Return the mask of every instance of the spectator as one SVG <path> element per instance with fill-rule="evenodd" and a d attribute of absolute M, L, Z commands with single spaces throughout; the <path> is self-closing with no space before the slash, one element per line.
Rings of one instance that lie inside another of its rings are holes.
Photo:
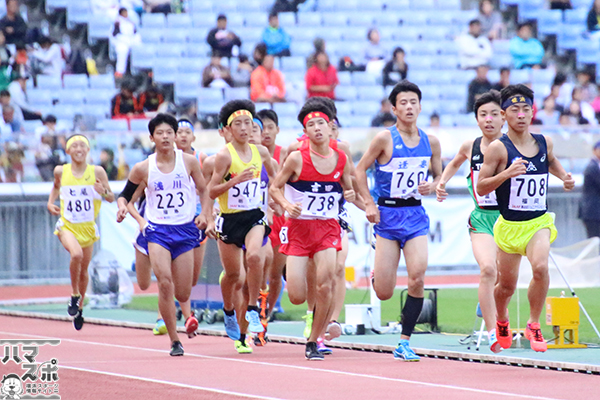
<path fill-rule="evenodd" d="M 100 158 L 100 165 L 103 167 L 107 174 L 109 181 L 117 180 L 118 173 L 118 169 L 114 162 L 114 154 L 113 150 L 108 148 L 101 149 Z"/>
<path fill-rule="evenodd" d="M 5 153 L 0 158 L 0 163 L 4 170 L 5 178 L 5 182 L 12 183 L 18 183 L 22 181 L 24 170 L 22 160 L 24 157 L 24 152 L 20 145 L 14 142 L 7 142 L 4 149 Z"/>
<path fill-rule="evenodd" d="M 10 69 L 11 57 L 11 53 L 6 44 L 4 34 L 0 30 L 0 90 L 6 89 L 11 82 L 10 77 L 11 67 Z"/>
<path fill-rule="evenodd" d="M 229 69 L 221 64 L 221 57 L 212 55 L 210 63 L 203 69 L 202 79 L 202 83 L 203 87 L 224 88 L 233 86 L 233 80 L 230 73 Z"/>
<path fill-rule="evenodd" d="M 156 113 L 159 107 L 164 101 L 164 96 L 160 92 L 156 86 L 151 85 L 143 92 L 138 96 L 137 104 L 139 113 L 143 113 L 149 116 L 147 113 Z"/>
<path fill-rule="evenodd" d="M 119 15 L 115 22 L 112 34 L 112 42 L 114 46 L 117 60 L 116 59 L 115 77 L 120 78 L 126 73 L 127 61 L 130 51 L 132 47 L 141 43 L 141 37 L 137 32 L 137 28 L 135 24 L 128 16 L 128 12 L 126 8 L 119 8 Z"/>
<path fill-rule="evenodd" d="M 261 42 L 256 45 L 254 49 L 253 56 L 253 60 L 250 61 L 251 64 L 253 68 L 254 69 L 261 65 L 264 59 L 267 54 L 267 48 L 266 44 Z"/>
<path fill-rule="evenodd" d="M 4 90 L 0 91 L 0 106 L 9 105 L 13 107 L 14 113 L 14 119 L 20 123 L 24 122 L 24 118 L 23 113 L 20 107 L 13 102 L 11 100 L 11 96 L 9 91 L 8 90 Z"/>
<path fill-rule="evenodd" d="M 7 10 L 6 14 L 0 21 L 0 29 L 3 33 L 7 44 L 25 44 L 27 32 L 27 24 L 21 16 L 19 12 L 19 4 L 18 0 L 7 0 L 6 4 Z"/>
<path fill-rule="evenodd" d="M 129 82 L 123 82 L 121 85 L 121 91 L 111 99 L 111 114 L 113 119 L 118 119 L 134 117 L 134 116 L 139 115 L 139 108 L 137 100 L 133 94 L 133 85 Z"/>
<path fill-rule="evenodd" d="M 519 24 L 517 36 L 511 39 L 509 47 L 510 52 L 513 58 L 514 67 L 518 69 L 527 68 L 540 68 L 545 52 L 543 46 L 540 41 L 532 36 L 532 26 L 528 23 Z"/>
<path fill-rule="evenodd" d="M 390 126 L 396 123 L 396 118 L 392 111 L 392 105 L 388 99 L 384 98 L 381 102 L 381 107 L 377 114 L 374 117 L 371 122 L 371 127 L 379 127 Z M 386 125 L 387 122 L 388 124 L 391 120 L 391 125 Z"/>
<path fill-rule="evenodd" d="M 325 52 L 317 53 L 316 62 L 307 72 L 305 78 L 308 97 L 313 97 L 320 96 L 335 99 L 335 88 L 339 83 L 336 68 L 330 64 L 329 57 Z"/>
<path fill-rule="evenodd" d="M 487 74 L 490 68 L 486 65 L 482 65 L 477 68 L 476 73 L 476 77 L 470 83 L 468 87 L 468 94 L 466 108 L 466 112 L 470 113 L 474 111 L 474 104 L 477 99 L 483 94 L 487 92 L 492 89 L 492 84 L 488 81 Z"/>
<path fill-rule="evenodd" d="M 571 2 L 571 0 L 550 0 L 549 2 L 551 11 L 552 10 L 566 10 L 571 9 L 573 8 Z"/>
<path fill-rule="evenodd" d="M 380 43 L 380 35 L 378 29 L 370 29 L 367 34 L 368 43 L 365 48 L 364 53 L 364 62 L 367 72 L 374 75 L 380 76 L 385 65 L 384 59 L 388 53 L 384 47 Z"/>
<path fill-rule="evenodd" d="M 250 79 L 253 69 L 254 69 L 249 60 L 247 56 L 243 54 L 239 56 L 239 61 L 235 71 L 231 71 L 233 82 L 235 87 L 250 87 Z"/>
<path fill-rule="evenodd" d="M 39 145 L 35 152 L 35 162 L 43 181 L 52 181 L 54 168 L 58 165 L 62 165 L 66 157 L 64 150 L 64 136 L 57 136 L 56 124 L 58 119 L 53 115 L 49 115 L 44 118 L 42 127 L 37 128 L 35 134 L 40 140 Z"/>
<path fill-rule="evenodd" d="M 579 104 L 580 112 L 583 118 L 587 120 L 591 125 L 597 125 L 598 123 L 595 116 L 595 112 L 593 106 L 589 103 L 583 100 L 583 96 L 582 95 L 583 91 L 580 87 L 576 87 L 572 90 L 571 99 L 571 103 L 576 102 Z"/>
<path fill-rule="evenodd" d="M 588 125 L 590 122 L 582 113 L 581 103 L 578 101 L 572 101 L 569 106 L 568 111 L 571 116 L 574 125 Z"/>
<path fill-rule="evenodd" d="M 487 37 L 491 40 L 499 39 L 504 36 L 505 28 L 500 11 L 494 10 L 494 6 L 491 0 L 481 0 L 479 7 L 479 15 L 477 18 L 481 25 L 481 35 Z"/>
<path fill-rule="evenodd" d="M 44 35 L 39 42 L 40 48 L 31 53 L 32 68 L 36 74 L 49 75 L 49 76 L 62 77 L 65 64 L 61 47 L 55 43 L 48 37 Z"/>
<path fill-rule="evenodd" d="M 481 23 L 476 19 L 469 21 L 469 31 L 457 37 L 456 42 L 458 48 L 460 68 L 465 69 L 473 69 L 478 67 L 481 65 L 487 65 L 492 57 L 492 48 L 489 39 L 481 34 Z"/>
<path fill-rule="evenodd" d="M 29 104 L 27 99 L 26 86 L 26 82 L 29 77 L 28 75 L 19 74 L 16 79 L 8 86 L 8 90 L 13 103 L 17 105 L 21 110 L 23 114 L 25 120 L 33 120 L 42 119 L 42 115 L 41 112 L 34 110 Z"/>
<path fill-rule="evenodd" d="M 510 68 L 504 67 L 500 69 L 500 81 L 493 85 L 493 89 L 499 91 L 500 91 L 504 88 L 510 85 L 510 72 L 511 72 Z"/>
<path fill-rule="evenodd" d="M 227 19 L 225 15 L 221 14 L 217 18 L 217 26 L 208 32 L 207 41 L 210 46 L 211 46 L 213 55 L 220 57 L 232 57 L 233 53 L 232 50 L 234 46 L 241 47 L 241 40 L 236 34 L 228 30 L 227 29 Z"/>
<path fill-rule="evenodd" d="M 162 13 L 166 14 L 171 13 L 171 0 L 144 0 L 145 8 L 146 12 L 153 13 Z"/>
<path fill-rule="evenodd" d="M 316 58 L 318 54 L 322 52 L 326 52 L 326 45 L 324 39 L 318 37 L 314 39 L 313 44 L 315 50 L 307 59 L 307 70 L 311 68 L 316 62 Z"/>
<path fill-rule="evenodd" d="M 274 68 L 274 55 L 267 54 L 264 58 L 262 64 L 253 71 L 251 75 L 251 100 L 255 102 L 285 102 L 285 88 L 284 77 L 282 73 Z"/>
<path fill-rule="evenodd" d="M 276 12 L 272 12 L 269 16 L 269 26 L 263 31 L 262 40 L 266 45 L 267 49 L 267 54 L 277 56 L 290 56 L 291 54 L 289 49 L 291 41 L 291 36 L 279 26 L 278 14 Z"/>
<path fill-rule="evenodd" d="M 593 4 L 588 13 L 587 20 L 587 29 L 591 37 L 598 40 L 600 39 L 600 0 L 595 0 Z"/>
<path fill-rule="evenodd" d="M 298 12 L 298 4 L 303 3 L 307 0 L 276 0 L 273 6 L 272 11 L 273 12 Z"/>
<path fill-rule="evenodd" d="M 572 96 L 572 91 L 574 87 L 571 83 L 567 82 L 567 75 L 561 72 L 557 72 L 551 87 L 551 93 L 556 99 L 557 107 L 564 109 L 570 103 Z"/>
<path fill-rule="evenodd" d="M 2 137 L 3 141 L 8 141 L 13 140 L 18 141 L 18 135 L 23 132 L 22 125 L 17 121 L 15 121 L 14 114 L 14 108 L 9 105 L 2 105 L 2 119 L 0 129 L 0 133 Z"/>
<path fill-rule="evenodd" d="M 383 86 L 393 86 L 402 80 L 406 79 L 408 71 L 408 66 L 405 60 L 405 53 L 402 47 L 396 47 L 393 52 L 393 56 L 392 60 L 388 61 L 383 69 Z"/>
<path fill-rule="evenodd" d="M 436 113 L 434 112 L 430 117 L 430 127 L 439 127 L 440 125 L 440 116 Z"/>
<path fill-rule="evenodd" d="M 582 196 L 580 202 L 578 216 L 583 222 L 586 228 L 588 238 L 600 236 L 600 141 L 594 144 L 592 157 L 583 174 L 584 180 L 582 191 Z"/>
<path fill-rule="evenodd" d="M 596 85 L 592 80 L 592 76 L 589 70 L 582 70 L 577 73 L 577 85 L 574 87 L 581 89 L 581 100 L 590 103 L 598 96 L 598 89 Z"/>
<path fill-rule="evenodd" d="M 569 126 L 573 125 L 571 118 L 571 117 L 568 111 L 565 111 L 561 112 L 559 120 L 559 125 L 562 126 Z"/>
<path fill-rule="evenodd" d="M 543 108 L 536 114 L 536 118 L 542 125 L 549 126 L 559 125 L 559 119 L 561 115 L 560 111 L 556 109 L 556 104 L 555 99 L 552 95 L 545 97 L 543 104 Z"/>

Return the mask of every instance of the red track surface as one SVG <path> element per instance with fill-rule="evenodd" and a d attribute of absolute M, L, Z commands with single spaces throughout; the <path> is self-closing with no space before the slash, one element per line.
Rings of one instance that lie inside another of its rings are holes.
<path fill-rule="evenodd" d="M 81 332 L 75 332 L 71 323 L 0 316 L 0 339 L 32 338 L 61 338 L 63 343 L 56 347 L 44 346 L 37 360 L 58 359 L 61 395 L 63 399 L 92 399 L 96 400 L 122 398 L 145 400 L 172 398 L 205 399 L 265 398 L 278 399 L 358 399 L 393 398 L 461 400 L 510 399 L 598 399 L 599 376 L 425 358 L 417 363 L 404 363 L 396 360 L 389 354 L 339 350 L 322 362 L 307 362 L 303 356 L 303 346 L 270 343 L 265 348 L 255 348 L 254 354 L 241 356 L 236 353 L 230 339 L 203 336 L 183 340 L 186 356 L 174 358 L 168 355 L 168 338 L 154 337 L 149 331 L 101 326 L 87 324 Z M 0 365 L 0 374 L 14 372 L 17 367 L 10 364 Z"/>
<path fill-rule="evenodd" d="M 68 297 L 71 293 L 71 285 L 42 285 L 38 286 L 0 286 L 0 301 L 7 300 L 36 299 L 42 298 L 63 297 Z M 154 294 L 158 293 L 157 283 L 154 281 L 146 291 L 141 291 L 137 285 L 134 285 L 134 292 L 136 295 L 141 294 Z"/>

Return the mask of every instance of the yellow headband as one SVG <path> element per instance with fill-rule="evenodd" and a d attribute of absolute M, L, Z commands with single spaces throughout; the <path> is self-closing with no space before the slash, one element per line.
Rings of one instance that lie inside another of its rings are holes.
<path fill-rule="evenodd" d="M 73 136 L 67 140 L 66 146 L 66 150 L 68 151 L 72 144 L 76 141 L 82 141 L 90 148 L 89 141 L 86 136 L 80 135 L 75 135 Z"/>
<path fill-rule="evenodd" d="M 250 111 L 246 110 L 238 110 L 230 115 L 227 121 L 227 126 L 229 126 L 234 119 L 240 116 L 245 116 L 243 115 L 249 116 L 252 120 L 252 114 Z"/>

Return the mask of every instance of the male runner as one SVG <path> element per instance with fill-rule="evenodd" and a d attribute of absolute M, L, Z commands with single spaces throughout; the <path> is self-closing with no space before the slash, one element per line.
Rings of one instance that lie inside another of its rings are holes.
<path fill-rule="evenodd" d="M 468 188 L 475 203 L 475 208 L 470 215 L 468 226 L 472 244 L 473 254 L 480 267 L 480 281 L 478 293 L 479 301 L 482 313 L 488 332 L 488 337 L 491 351 L 498 354 L 502 349 L 496 338 L 496 328 L 494 289 L 497 279 L 496 256 L 497 249 L 493 237 L 493 227 L 499 215 L 497 200 L 494 191 L 486 196 L 478 196 L 472 186 L 477 184 L 478 175 L 484 160 L 484 155 L 490 143 L 502 136 L 501 129 L 504 123 L 504 118 L 501 112 L 501 99 L 499 91 L 491 90 L 480 97 L 474 104 L 474 111 L 482 136 L 475 139 L 469 139 L 462 144 L 457 154 L 444 170 L 436 191 L 438 201 L 443 202 L 448 195 L 445 189 L 446 184 L 466 160 L 470 160 L 470 172 L 467 178 Z"/>
<path fill-rule="evenodd" d="M 149 122 L 150 139 L 155 145 L 155 153 L 134 166 L 121 196 L 129 203 L 135 191 L 140 184 L 146 187 L 146 217 L 148 222 L 143 226 L 142 230 L 148 242 L 148 251 L 152 268 L 158 281 L 159 291 L 159 310 L 164 320 L 171 343 L 171 356 L 180 356 L 184 354 L 183 347 L 176 332 L 176 313 L 173 295 L 180 303 L 188 300 L 191 292 L 193 275 L 193 249 L 198 246 L 199 238 L 198 229 L 205 229 L 210 218 L 210 201 L 199 162 L 194 156 L 173 147 L 178 126 L 175 118 L 166 114 L 159 114 Z M 202 213 L 194 219 L 196 207 L 196 190 L 198 191 L 203 208 Z M 120 209 L 118 218 L 122 217 Z"/>
<path fill-rule="evenodd" d="M 213 174 L 209 186 L 210 195 L 212 199 L 218 198 L 220 210 L 220 214 L 217 218 L 216 227 L 220 256 L 225 272 L 220 284 L 223 296 L 226 332 L 231 339 L 243 346 L 245 345 L 236 316 L 236 300 L 246 280 L 248 285 L 248 299 L 258 299 L 263 273 L 264 253 L 261 249 L 270 231 L 263 218 L 264 214 L 260 207 L 261 200 L 260 179 L 263 164 L 269 176 L 273 176 L 274 170 L 268 150 L 260 145 L 254 145 L 247 143 L 251 134 L 255 112 L 254 104 L 247 100 L 234 100 L 227 103 L 222 107 L 219 118 L 224 130 L 230 134 L 232 139 L 215 157 Z M 253 333 L 259 333 L 264 331 L 256 304 L 248 304 L 245 310 L 238 310 L 239 313 L 245 312 L 245 318 L 249 323 L 248 330 Z M 245 278 L 242 266 L 243 246 L 246 250 L 246 263 L 247 273 Z"/>
<path fill-rule="evenodd" d="M 76 330 L 81 330 L 84 322 L 82 314 L 83 303 L 89 279 L 88 268 L 93 252 L 93 245 L 99 238 L 99 232 L 95 221 L 100 210 L 102 198 L 111 203 L 115 198 L 109 186 L 107 174 L 102 167 L 87 164 L 87 156 L 90 150 L 89 141 L 84 135 L 76 134 L 68 139 L 66 143 L 66 153 L 71 156 L 71 163 L 55 167 L 54 172 L 54 185 L 50 193 L 47 205 L 49 212 L 53 215 L 61 216 L 57 222 L 55 232 L 64 247 L 70 254 L 70 270 L 72 293 L 67 311 L 69 315 L 74 317 L 73 323 Z M 54 204 L 60 194 L 60 207 Z"/>
<path fill-rule="evenodd" d="M 394 352 L 394 357 L 406 361 L 419 361 L 420 359 L 409 346 L 409 340 L 423 305 L 424 287 L 424 277 L 427 266 L 428 246 L 429 218 L 421 203 L 421 197 L 433 192 L 440 178 L 442 170 L 439 139 L 427 134 L 417 127 L 416 122 L 421 109 L 421 92 L 418 86 L 404 79 L 395 86 L 389 96 L 393 112 L 398 119 L 395 125 L 377 134 L 357 166 L 356 173 L 361 195 L 365 199 L 367 219 L 375 225 L 376 243 L 373 287 L 378 297 L 383 301 L 392 297 L 396 283 L 398 265 L 402 250 L 405 256 L 408 276 L 408 295 L 402 314 L 402 330 L 400 343 Z M 368 185 L 366 171 L 375 162 L 375 192 L 378 198 L 377 205 L 371 196 Z M 432 183 L 427 181 L 429 168 L 433 177 Z"/>
<path fill-rule="evenodd" d="M 330 148 L 331 110 L 324 101 L 308 101 L 301 110 L 298 117 L 309 140 L 303 142 L 299 151 L 295 151 L 289 155 L 269 191 L 274 201 L 285 209 L 289 217 L 280 234 L 282 245 L 280 251 L 287 255 L 287 278 L 289 299 L 294 304 L 300 304 L 307 300 L 307 275 L 313 275 L 316 288 L 316 303 L 313 321 L 313 328 L 306 345 L 305 355 L 308 360 L 323 360 L 323 355 L 318 351 L 316 342 L 319 334 L 324 331 L 333 311 L 332 301 L 335 282 L 333 278 L 336 262 L 336 253 L 341 247 L 340 229 L 337 219 L 339 212 L 339 202 L 342 196 L 351 202 L 355 198 L 351 177 L 351 168 L 344 151 Z M 314 260 L 315 269 L 308 268 L 309 258 Z M 282 191 L 285 185 L 285 197 Z"/>
<path fill-rule="evenodd" d="M 494 238 L 498 248 L 498 265 L 499 279 L 495 289 L 495 296 L 497 315 L 497 338 L 502 348 L 508 348 L 513 344 L 507 307 L 516 288 L 521 257 L 527 256 L 534 274 L 528 290 L 530 314 L 525 333 L 533 350 L 545 353 L 547 346 L 540 329 L 539 319 L 543 310 L 549 285 L 548 264 L 550 245 L 557 236 L 553 214 L 547 212 L 548 172 L 563 180 L 564 190 L 569 191 L 574 188 L 574 181 L 570 173 L 566 172 L 554 154 L 552 140 L 547 136 L 529 133 L 529 128 L 532 119 L 533 91 L 523 84 L 508 86 L 501 91 L 502 111 L 508 126 L 508 133 L 489 145 L 477 184 L 477 194 L 482 197 L 495 190 L 501 215 L 494 226 Z"/>

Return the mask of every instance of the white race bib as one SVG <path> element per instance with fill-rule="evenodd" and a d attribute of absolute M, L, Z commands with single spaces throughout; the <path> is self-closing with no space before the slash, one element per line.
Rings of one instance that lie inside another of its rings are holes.
<path fill-rule="evenodd" d="M 261 183 L 259 178 L 256 178 L 240 183 L 232 187 L 228 192 L 228 206 L 230 209 L 243 210 L 249 210 L 259 208 L 261 204 Z"/>
<path fill-rule="evenodd" d="M 302 210 L 301 215 L 308 217 L 316 217 L 337 219 L 339 212 L 339 201 L 341 197 L 340 193 L 335 192 L 327 193 L 319 193 L 305 192 L 303 196 L 302 205 Z"/>
<path fill-rule="evenodd" d="M 265 185 L 261 189 L 261 199 L 260 206 L 261 210 L 265 213 L 265 218 L 266 218 L 268 207 L 268 185 L 265 181 L 261 181 L 261 186 Z"/>
<path fill-rule="evenodd" d="M 473 190 L 473 193 L 478 205 L 481 207 L 488 206 L 496 206 L 498 205 L 495 191 L 493 191 L 484 196 L 477 195 L 476 186 L 478 181 L 479 171 L 473 171 L 473 181 L 471 182 Z"/>
<path fill-rule="evenodd" d="M 418 191 L 418 187 L 419 183 L 426 181 L 428 169 L 429 157 L 411 157 L 409 158 L 403 158 L 398 167 L 393 173 L 391 182 L 390 193 L 390 197 L 395 198 L 400 198 L 405 199 L 410 198 L 421 199 L 421 196 Z"/>
<path fill-rule="evenodd" d="M 77 186 L 67 186 L 61 188 L 61 196 L 64 205 L 63 216 L 66 220 L 72 223 L 81 223 L 94 221 L 94 202 L 93 204 L 95 188 L 91 185 L 85 186 L 75 185 Z"/>
<path fill-rule="evenodd" d="M 512 210 L 531 211 L 542 211 L 546 210 L 546 197 L 548 181 L 548 174 L 540 174 L 538 175 L 523 175 L 511 178 L 510 195 L 508 208 Z"/>

